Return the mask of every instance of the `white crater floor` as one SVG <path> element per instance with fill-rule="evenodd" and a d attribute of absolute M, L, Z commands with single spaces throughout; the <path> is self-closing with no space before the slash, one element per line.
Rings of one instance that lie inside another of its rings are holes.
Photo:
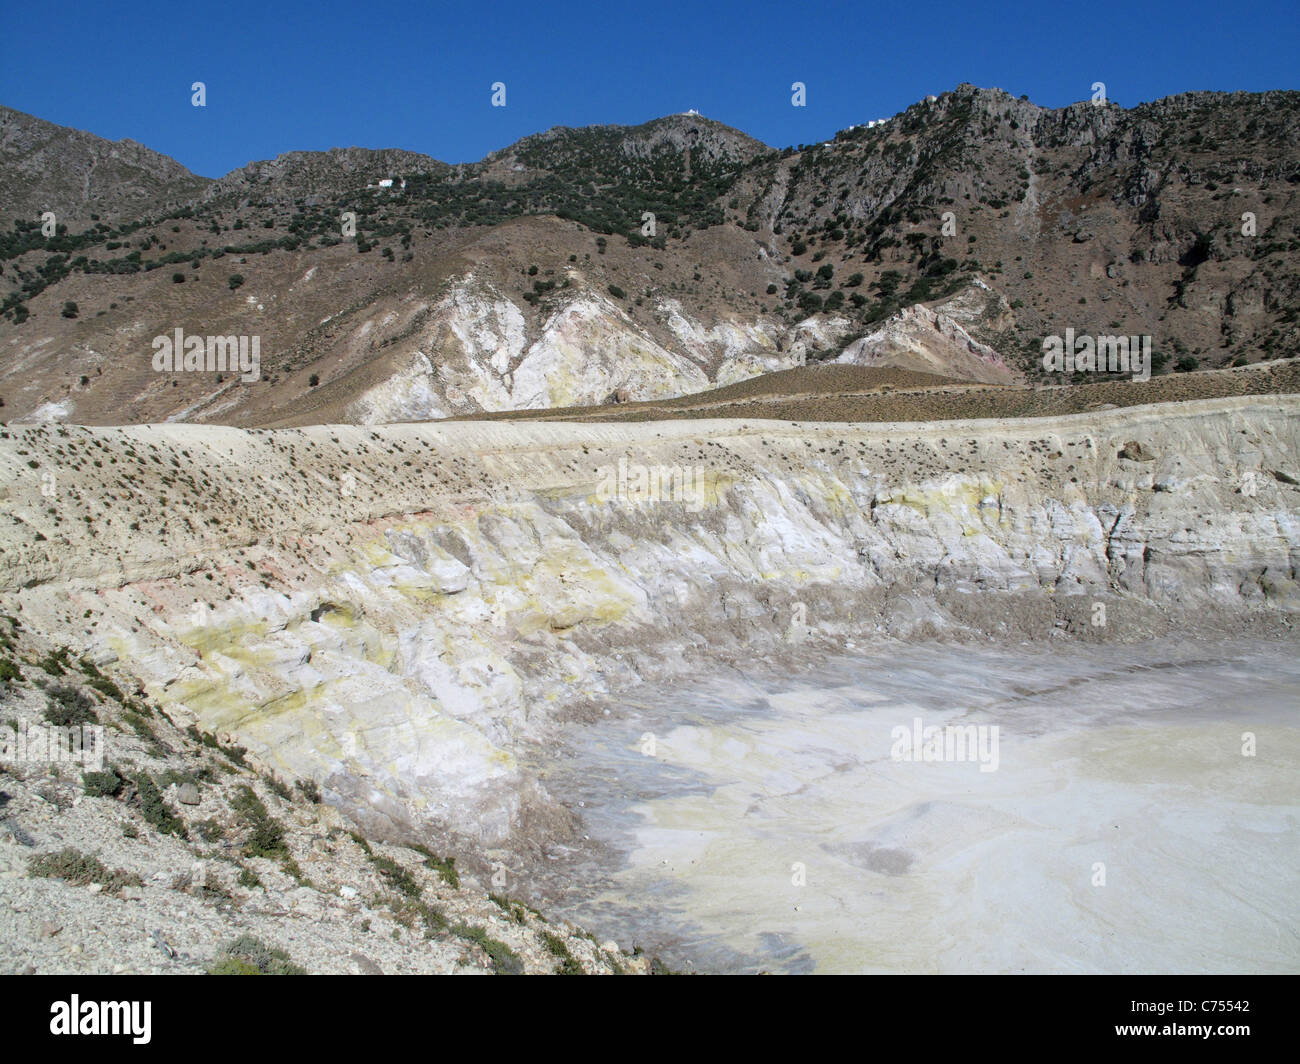
<path fill-rule="evenodd" d="M 548 898 L 568 919 L 688 970 L 802 972 L 1298 972 L 1300 968 L 1300 659 L 1295 643 L 1208 646 L 1170 640 L 1131 646 L 1054 645 L 998 648 L 940 645 L 876 648 L 818 666 L 795 678 L 731 675 L 620 701 L 599 724 L 567 726 L 563 744 L 539 766 L 549 789 L 582 816 L 590 847 L 555 857 L 543 880 Z M 998 729 L 995 771 L 991 730 L 967 760 L 926 761 L 911 739 L 919 718 L 921 728 L 972 725 Z"/>

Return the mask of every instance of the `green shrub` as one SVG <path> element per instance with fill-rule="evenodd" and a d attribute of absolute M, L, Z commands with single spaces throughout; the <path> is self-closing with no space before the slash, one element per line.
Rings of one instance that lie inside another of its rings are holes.
<path fill-rule="evenodd" d="M 198 822 L 194 826 L 200 839 L 205 842 L 211 843 L 220 840 L 224 834 L 221 824 L 212 817 Z"/>
<path fill-rule="evenodd" d="M 155 752 L 161 752 L 163 748 L 161 743 L 153 729 L 138 713 L 127 711 L 122 714 L 122 720 L 132 728 L 149 746 Z"/>
<path fill-rule="evenodd" d="M 490 937 L 483 927 L 460 924 L 452 928 L 453 934 L 480 947 L 487 955 L 492 965 L 494 973 L 500 975 L 518 975 L 523 973 L 523 964 L 518 955 L 505 944 Z"/>
<path fill-rule="evenodd" d="M 135 781 L 142 814 L 146 821 L 162 834 L 169 834 L 188 840 L 188 832 L 183 821 L 167 806 L 157 785 L 147 773 L 141 773 Z"/>
<path fill-rule="evenodd" d="M 224 883 L 209 870 L 205 870 L 202 882 L 191 885 L 191 891 L 198 897 L 213 901 L 229 901 L 233 899 L 233 895 Z"/>
<path fill-rule="evenodd" d="M 455 867 L 455 857 L 441 858 L 432 853 L 427 847 L 419 844 L 412 844 L 407 847 L 422 855 L 426 866 L 438 872 L 440 877 L 446 885 L 454 889 L 458 889 L 460 885 L 459 877 Z"/>
<path fill-rule="evenodd" d="M 421 893 L 421 888 L 409 871 L 393 859 L 386 856 L 371 853 L 370 858 L 371 862 L 384 880 L 392 887 L 408 897 L 417 898 Z"/>
<path fill-rule="evenodd" d="M 63 676 L 70 666 L 68 659 L 70 652 L 66 646 L 49 652 L 37 662 L 38 666 L 50 676 Z"/>
<path fill-rule="evenodd" d="M 560 937 L 550 932 L 543 932 L 543 942 L 546 948 L 559 962 L 555 974 L 566 975 L 581 975 L 585 974 L 579 962 L 573 957 L 566 944 Z"/>
<path fill-rule="evenodd" d="M 494 893 L 489 893 L 488 898 L 511 917 L 517 924 L 525 925 L 527 921 L 527 907 L 521 903 Z"/>
<path fill-rule="evenodd" d="M 435 935 L 448 929 L 448 923 L 441 909 L 418 898 L 404 898 L 395 900 L 389 904 L 396 917 L 408 926 L 413 926 L 416 920 L 422 922 L 426 939 L 432 939 Z"/>
<path fill-rule="evenodd" d="M 28 861 L 28 873 L 32 876 L 61 879 L 73 885 L 81 886 L 99 882 L 105 889 L 112 890 L 129 885 L 141 885 L 142 881 L 138 875 L 119 869 L 111 870 L 105 867 L 99 859 L 69 846 L 55 853 L 38 855 Z"/>
<path fill-rule="evenodd" d="M 293 797 L 292 790 L 272 774 L 267 774 L 264 778 L 269 790 L 284 801 L 292 801 Z"/>
<path fill-rule="evenodd" d="M 107 770 L 103 771 L 84 773 L 82 778 L 84 795 L 92 797 L 116 797 L 122 792 L 125 780 L 116 769 L 110 766 Z"/>
<path fill-rule="evenodd" d="M 277 859 L 289 858 L 290 854 L 284 839 L 284 827 L 270 815 L 265 806 L 250 786 L 242 785 L 231 803 L 231 807 L 243 820 L 247 833 L 244 856 Z"/>
<path fill-rule="evenodd" d="M 45 719 L 52 724 L 65 727 L 97 723 L 98 718 L 90 698 L 76 688 L 68 685 L 53 685 L 47 689 L 46 693 L 50 700 L 44 712 Z"/>
<path fill-rule="evenodd" d="M 306 970 L 294 963 L 287 952 L 266 944 L 254 936 L 245 934 L 223 945 L 219 950 L 208 970 L 210 975 L 307 975 Z"/>
<path fill-rule="evenodd" d="M 193 740 L 208 748 L 216 750 L 226 756 L 229 760 L 242 767 L 247 767 L 247 762 L 245 756 L 246 748 L 239 746 L 223 746 L 214 734 L 206 732 L 201 732 L 195 725 L 189 725 L 186 729 L 186 734 Z M 249 566 L 252 569 L 252 563 L 248 562 Z"/>
<path fill-rule="evenodd" d="M 198 787 L 201 781 L 205 782 L 210 781 L 214 778 L 211 769 L 205 767 L 195 772 L 170 768 L 163 772 L 160 778 L 162 788 L 175 785 L 190 784 Z"/>
<path fill-rule="evenodd" d="M 240 958 L 224 956 L 214 960 L 207 970 L 207 974 L 212 975 L 226 976 L 261 975 L 266 974 L 250 963 Z"/>
<path fill-rule="evenodd" d="M 96 675 L 89 678 L 86 682 L 87 686 L 121 703 L 125 703 L 125 697 L 118 686 L 102 675 Z"/>

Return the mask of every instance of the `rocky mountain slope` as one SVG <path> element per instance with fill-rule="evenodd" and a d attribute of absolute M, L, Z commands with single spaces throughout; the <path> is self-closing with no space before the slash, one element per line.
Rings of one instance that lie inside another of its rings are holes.
<path fill-rule="evenodd" d="M 129 672 L 95 665 L 30 636 L 15 617 L 0 617 L 0 641 L 7 661 L 24 660 L 0 685 L 0 972 L 38 974 L 298 974 L 639 974 L 659 965 L 548 919 L 509 896 L 510 891 L 426 847 L 369 841 L 326 804 L 314 784 L 277 778 L 244 750 L 191 727 L 180 728 L 136 687 Z M 103 729 L 102 761 L 89 764 L 24 758 L 15 744 L 20 733 L 28 745 L 53 723 Z"/>
<path fill-rule="evenodd" d="M 42 212 L 53 211 L 59 223 L 83 232 L 99 222 L 101 230 L 111 230 L 110 223 L 124 223 L 179 207 L 200 194 L 210 182 L 168 157 L 128 139 L 111 141 L 0 106 L 0 214 L 7 227 L 15 222 L 39 223 Z"/>
<path fill-rule="evenodd" d="M 1297 93 L 1189 93 L 1125 110 L 1112 103 L 1081 103 L 1059 110 L 1043 109 L 1003 92 L 965 87 L 917 104 L 883 125 L 842 131 L 832 142 L 758 165 L 745 175 L 739 199 L 751 223 L 779 234 L 795 258 L 861 269 L 880 298 L 866 313 L 872 319 L 919 300 L 967 271 L 980 274 L 1009 299 L 1015 316 L 990 323 L 983 338 L 1032 369 L 1042 337 L 1069 328 L 1095 335 L 1115 329 L 1150 335 L 1170 362 L 1187 355 L 1214 365 L 1294 349 L 1297 288 L 1294 253 L 1300 246 L 1295 207 L 1300 160 L 1293 145 L 1300 111 Z"/>
<path fill-rule="evenodd" d="M 1042 338 L 1065 333 L 1151 335 L 1158 372 L 1256 361 L 1295 351 L 1300 290 L 1299 93 L 1189 94 L 1131 108 L 1087 103 L 1052 111 L 999 91 L 962 86 L 879 124 L 844 130 L 828 143 L 778 151 L 699 115 L 674 115 L 639 126 L 558 129 L 527 138 L 475 164 L 451 166 L 401 150 L 291 153 L 209 182 L 142 163 L 112 191 L 53 189 L 72 225 L 50 239 L 41 235 L 26 155 L 0 156 L 4 186 L 16 189 L 14 228 L 0 235 L 0 394 L 6 415 L 106 423 L 178 419 L 265 426 L 315 410 L 321 419 L 357 422 L 680 394 L 833 357 L 987 381 L 1038 375 Z M 259 336 L 261 379 L 241 385 L 218 373 L 156 374 L 150 341 L 179 327 L 194 335 Z M 116 148 L 87 134 L 45 132 L 39 166 L 78 174 Z M 7 112 L 16 143 L 49 125 Z M 116 221 L 76 222 L 87 203 Z M 151 204 L 134 215 L 121 206 L 147 193 Z M 944 313 L 966 336 L 930 319 Z"/>

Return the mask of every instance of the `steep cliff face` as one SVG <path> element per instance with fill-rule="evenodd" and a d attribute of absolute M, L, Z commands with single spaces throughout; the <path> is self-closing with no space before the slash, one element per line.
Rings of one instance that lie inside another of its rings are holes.
<path fill-rule="evenodd" d="M 552 721 L 635 684 L 668 680 L 721 663 L 794 662 L 849 641 L 980 632 L 999 638 L 1129 639 L 1182 626 L 1287 632 L 1300 602 L 1295 579 L 1300 550 L 1300 397 L 1273 397 L 1143 407 L 1053 419 L 861 427 L 732 421 L 606 425 L 471 423 L 249 432 L 201 425 L 101 429 L 10 426 L 0 444 L 5 529 L 0 534 L 0 607 L 52 646 L 90 647 L 92 659 L 128 672 L 176 719 L 234 738 L 286 776 L 310 778 L 369 830 L 447 833 L 490 846 L 565 832 L 568 822 L 519 766 L 522 745 L 545 738 Z"/>

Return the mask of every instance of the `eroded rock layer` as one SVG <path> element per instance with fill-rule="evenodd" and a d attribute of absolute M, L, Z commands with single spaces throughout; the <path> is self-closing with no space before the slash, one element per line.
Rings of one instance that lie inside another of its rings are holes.
<path fill-rule="evenodd" d="M 639 683 L 668 681 L 720 662 L 793 662 L 854 640 L 921 636 L 1117 640 L 1191 628 L 1287 634 L 1300 603 L 1295 578 L 1300 546 L 1300 397 L 1278 396 L 1129 408 L 1060 418 L 855 427 L 738 420 L 609 425 L 472 423 L 263 431 L 176 425 L 116 429 L 10 425 L 0 440 L 0 607 L 52 646 L 68 644 L 133 675 L 173 718 L 235 739 L 276 772 L 317 781 L 329 799 L 373 833 L 441 833 L 484 846 L 529 846 L 572 830 L 568 817 L 520 767 L 521 744 L 545 740 L 554 721 Z"/>

